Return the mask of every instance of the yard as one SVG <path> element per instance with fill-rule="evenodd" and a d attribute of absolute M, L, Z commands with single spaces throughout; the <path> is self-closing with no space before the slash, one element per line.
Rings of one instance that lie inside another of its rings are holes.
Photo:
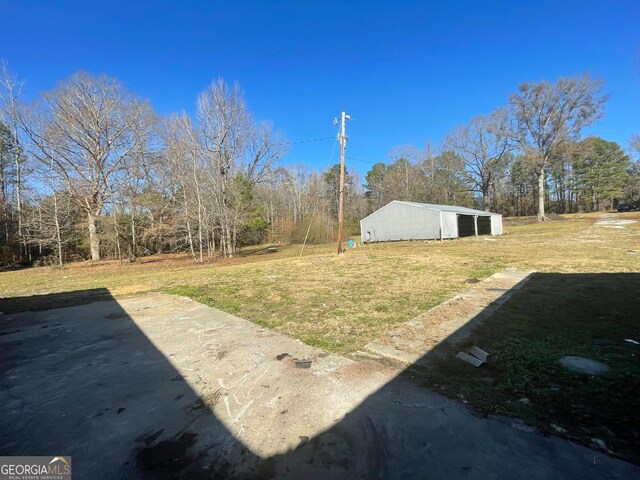
<path fill-rule="evenodd" d="M 337 257 L 333 245 L 307 246 L 300 257 L 300 245 L 280 247 L 275 252 L 262 248 L 248 249 L 240 257 L 197 265 L 187 255 L 150 256 L 132 264 L 110 261 L 4 272 L 0 274 L 0 309 L 4 313 L 48 308 L 93 301 L 92 292 L 104 292 L 105 287 L 117 299 L 154 291 L 183 295 L 337 353 L 351 354 L 389 330 L 468 288 L 477 281 L 508 267 L 537 271 L 526 286 L 475 331 L 469 341 L 493 353 L 489 363 L 478 369 L 442 356 L 435 356 L 430 368 L 413 374 L 431 388 L 463 401 L 480 413 L 518 417 L 546 432 L 561 435 L 640 464 L 637 450 L 640 415 L 637 393 L 640 389 L 640 347 L 624 339 L 640 340 L 640 326 L 638 322 L 640 279 L 640 212 L 562 216 L 546 223 L 506 222 L 504 235 L 447 241 L 383 243 L 358 246 Z M 606 362 L 612 369 L 605 377 L 590 377 L 563 371 L 556 362 L 562 355 L 583 355 Z"/>
<path fill-rule="evenodd" d="M 441 242 L 409 242 L 370 244 L 350 249 L 343 255 L 335 257 L 333 245 L 307 246 L 301 258 L 299 245 L 281 247 L 274 253 L 257 249 L 247 251 L 243 257 L 197 265 L 186 255 L 149 256 L 133 264 L 111 261 L 71 264 L 62 268 L 48 267 L 0 273 L 0 296 L 5 297 L 28 297 L 3 301 L 0 310 L 4 312 L 51 307 L 46 298 L 28 298 L 34 295 L 107 288 L 116 299 L 152 291 L 162 291 L 188 296 L 209 305 L 299 338 L 307 343 L 341 353 L 353 352 L 386 331 L 468 288 L 470 283 L 508 267 L 560 273 L 636 272 L 640 271 L 640 257 L 632 252 L 640 243 L 640 223 L 629 224 L 622 228 L 611 228 L 617 225 L 598 225 L 601 214 L 565 216 L 549 223 L 507 226 L 505 236 L 490 238 L 483 237 Z M 90 297 L 84 293 L 69 296 L 71 303 L 87 301 Z M 640 213 L 628 213 L 611 218 L 640 219 Z"/>

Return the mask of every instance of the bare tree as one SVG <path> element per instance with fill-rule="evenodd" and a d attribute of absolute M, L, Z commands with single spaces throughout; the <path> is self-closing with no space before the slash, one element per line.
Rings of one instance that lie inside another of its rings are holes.
<path fill-rule="evenodd" d="M 264 180 L 277 160 L 284 154 L 283 142 L 275 139 L 270 125 L 266 123 L 256 124 L 245 104 L 240 88 L 237 84 L 230 88 L 220 78 L 200 95 L 197 102 L 197 110 L 200 132 L 201 151 L 206 164 L 210 183 L 215 186 L 216 215 L 220 228 L 221 250 L 223 256 L 232 256 L 236 254 L 238 226 L 246 207 L 251 187 Z"/>
<path fill-rule="evenodd" d="M 23 178 L 22 165 L 24 158 L 19 138 L 18 115 L 18 104 L 22 89 L 22 82 L 18 81 L 10 72 L 6 63 L 1 60 L 0 65 L 0 100 L 2 100 L 2 110 L 0 110 L 0 118 L 5 117 L 5 121 L 10 127 L 11 134 L 13 137 L 12 142 L 15 149 L 13 153 L 15 169 L 15 185 L 16 205 L 18 228 L 18 238 L 20 243 L 26 248 L 26 242 L 24 238 L 22 229 L 23 225 L 22 206 L 22 190 Z"/>
<path fill-rule="evenodd" d="M 591 79 L 588 74 L 577 78 L 561 78 L 554 84 L 545 81 L 537 83 L 524 83 L 520 85 L 519 92 L 510 96 L 509 100 L 514 122 L 512 133 L 514 141 L 526 156 L 532 160 L 538 183 L 538 221 L 545 220 L 545 169 L 554 150 L 569 140 L 577 138 L 583 128 L 601 117 L 606 98 L 601 91 L 602 82 Z"/>
<path fill-rule="evenodd" d="M 63 191 L 56 190 L 54 185 L 48 185 L 42 184 L 48 192 L 40 192 L 40 196 L 33 198 L 34 207 L 25 216 L 24 223 L 25 237 L 30 245 L 37 246 L 41 257 L 48 251 L 52 252 L 57 264 L 62 266 L 64 261 L 64 251 L 65 239 L 72 225 L 70 221 L 70 196 Z"/>
<path fill-rule="evenodd" d="M 204 260 L 203 255 L 206 231 L 205 222 L 206 213 L 203 198 L 203 188 L 201 184 L 206 177 L 201 161 L 200 146 L 197 139 L 197 135 L 190 119 L 186 114 L 172 116 L 165 122 L 164 139 L 166 146 L 166 151 L 171 177 L 178 189 L 181 197 L 182 215 L 184 219 L 189 246 L 192 256 L 196 261 L 192 229 L 192 217 L 195 209 L 195 222 L 197 227 L 198 247 L 198 259 L 201 264 Z"/>
<path fill-rule="evenodd" d="M 236 165 L 244 154 L 249 140 L 251 124 L 251 117 L 245 105 L 243 97 L 237 84 L 230 89 L 220 78 L 200 95 L 197 101 L 197 111 L 200 128 L 203 155 L 208 165 L 209 180 L 215 185 L 216 215 L 219 220 L 221 232 L 221 251 L 224 256 L 233 256 L 235 252 L 235 247 L 232 240 L 232 211 L 230 185 L 233 174 L 232 168 Z"/>
<path fill-rule="evenodd" d="M 509 157 L 505 154 L 509 151 L 509 136 L 507 130 L 507 113 L 503 108 L 487 116 L 474 117 L 468 125 L 455 127 L 447 136 L 444 143 L 444 149 L 451 151 L 464 160 L 464 168 L 462 174 L 472 184 L 475 191 L 482 195 L 482 208 L 489 211 L 490 205 L 489 199 L 491 188 L 505 173 L 506 169 L 505 160 Z"/>
<path fill-rule="evenodd" d="M 86 214 L 90 241 L 91 259 L 100 260 L 100 240 L 97 228 L 97 219 L 102 211 L 111 189 L 111 185 L 125 168 L 132 155 L 148 138 L 154 119 L 151 107 L 130 93 L 115 79 L 105 76 L 95 76 L 85 73 L 76 73 L 52 91 L 44 93 L 41 100 L 31 114 L 22 118 L 21 124 L 33 144 L 32 155 L 40 161 L 49 165 L 64 181 L 72 197 Z"/>
<path fill-rule="evenodd" d="M 633 135 L 630 140 L 629 145 L 636 153 L 640 154 L 640 135 Z"/>

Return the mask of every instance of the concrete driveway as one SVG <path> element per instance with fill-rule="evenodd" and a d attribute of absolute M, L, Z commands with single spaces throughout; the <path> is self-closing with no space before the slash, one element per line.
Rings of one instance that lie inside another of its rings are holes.
<path fill-rule="evenodd" d="M 0 316 L 0 455 L 71 455 L 75 478 L 110 479 L 173 478 L 326 478 L 533 479 L 582 478 L 622 479 L 640 478 L 640 468 L 556 437 L 545 437 L 508 421 L 478 418 L 462 405 L 415 385 L 397 370 L 375 361 L 358 362 L 317 349 L 244 320 L 180 297 L 154 294 L 120 301 L 108 300 L 73 307 Z"/>

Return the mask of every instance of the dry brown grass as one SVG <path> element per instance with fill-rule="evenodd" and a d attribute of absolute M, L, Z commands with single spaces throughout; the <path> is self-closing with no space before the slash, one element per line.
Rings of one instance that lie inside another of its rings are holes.
<path fill-rule="evenodd" d="M 339 257 L 334 256 L 334 245 L 308 246 L 299 260 L 300 246 L 281 247 L 275 254 L 251 250 L 249 255 L 230 260 L 219 260 L 196 266 L 188 255 L 171 255 L 148 257 L 134 264 L 111 261 L 68 265 L 63 268 L 45 267 L 0 273 L 0 296 L 11 297 L 100 288 L 106 288 L 117 298 L 157 290 L 182 294 L 302 339 L 308 343 L 343 352 L 354 351 L 400 322 L 406 321 L 468 287 L 466 280 L 486 277 L 499 270 L 510 267 L 562 273 L 635 272 L 640 271 L 640 255 L 629 251 L 640 248 L 640 223 L 629 224 L 622 228 L 608 228 L 595 224 L 602 214 L 563 216 L 547 223 L 507 226 L 505 234 L 492 241 L 483 237 L 441 242 L 403 242 L 366 245 L 351 249 Z M 640 220 L 640 213 L 611 214 L 612 218 Z"/>

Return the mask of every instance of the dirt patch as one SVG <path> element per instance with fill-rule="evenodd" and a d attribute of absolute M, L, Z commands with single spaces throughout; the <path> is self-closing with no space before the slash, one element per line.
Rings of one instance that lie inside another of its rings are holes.
<path fill-rule="evenodd" d="M 614 219 L 606 219 L 598 220 L 594 225 L 609 228 L 623 228 L 628 225 L 633 224 L 638 222 L 637 220 L 625 219 L 621 219 L 618 218 Z"/>

